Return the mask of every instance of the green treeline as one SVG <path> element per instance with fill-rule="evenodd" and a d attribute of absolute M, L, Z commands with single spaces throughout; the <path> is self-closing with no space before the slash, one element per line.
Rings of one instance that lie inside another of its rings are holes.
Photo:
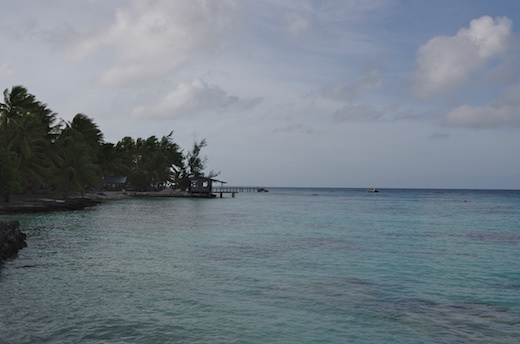
<path fill-rule="evenodd" d="M 3 101 L 0 105 L 0 193 L 8 202 L 11 193 L 27 193 L 54 192 L 56 196 L 66 198 L 76 193 L 81 193 L 94 188 L 100 188 L 102 176 L 127 176 L 130 183 L 135 189 L 143 191 L 154 190 L 173 185 L 184 190 L 189 185 L 188 176 L 202 174 L 206 164 L 206 158 L 200 155 L 202 148 L 206 146 L 206 141 L 195 142 L 192 150 L 184 154 L 181 148 L 173 141 L 172 132 L 160 138 L 153 136 L 146 139 L 125 137 L 115 144 L 104 141 L 103 133 L 91 118 L 79 112 L 71 122 L 57 121 L 57 114 L 51 111 L 47 105 L 39 101 L 22 86 L 13 86 L 10 90 L 6 89 L 3 94 Z M 212 170 L 210 177 L 217 176 Z"/>

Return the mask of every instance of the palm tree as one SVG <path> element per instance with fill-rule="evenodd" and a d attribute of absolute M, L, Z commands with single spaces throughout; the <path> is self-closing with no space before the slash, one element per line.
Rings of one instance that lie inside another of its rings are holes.
<path fill-rule="evenodd" d="M 5 149 L 0 142 L 0 194 L 2 194 L 6 202 L 9 202 L 11 193 L 18 190 L 20 187 L 18 170 L 16 168 L 16 157 Z"/>
<path fill-rule="evenodd" d="M 58 115 L 48 108 L 46 104 L 38 102 L 35 108 L 32 113 L 33 116 L 39 119 L 42 124 L 47 135 L 47 139 L 51 142 L 53 142 L 59 134 L 61 129 L 61 123 L 55 124 Z"/>
<path fill-rule="evenodd" d="M 103 142 L 103 134 L 93 120 L 84 114 L 78 113 L 73 119 L 71 123 L 70 122 L 70 127 L 80 133 L 84 141 L 90 148 L 96 154 L 100 146 Z"/>
<path fill-rule="evenodd" d="M 58 193 L 62 195 L 64 199 L 69 198 L 73 192 L 79 192 L 83 195 L 87 188 L 99 186 L 100 182 L 98 165 L 92 159 L 89 153 L 89 147 L 80 141 L 72 141 L 65 144 L 60 143 L 58 147 L 60 148 L 59 161 L 53 172 L 53 181 L 57 188 Z"/>
<path fill-rule="evenodd" d="M 29 93 L 23 86 L 17 85 L 10 89 L 5 89 L 3 103 L 0 103 L 0 139 L 8 151 L 16 155 L 17 162 L 16 166 L 19 172 L 24 192 L 37 187 L 42 188 L 46 183 L 52 166 L 54 153 L 50 148 L 55 136 L 57 127 L 53 125 L 57 116 L 46 105 L 36 100 L 35 96 Z"/>
<path fill-rule="evenodd" d="M 34 150 L 34 146 L 39 145 L 43 145 L 47 143 L 45 139 L 46 134 L 41 123 L 36 119 L 28 116 L 24 116 L 19 118 L 11 120 L 9 127 L 6 133 L 9 140 L 8 145 L 8 150 L 18 153 L 18 168 L 20 168 L 22 163 L 27 159 L 31 158 Z"/>
<path fill-rule="evenodd" d="M 116 144 L 115 148 L 125 158 L 127 166 L 126 174 L 129 178 L 130 183 L 138 189 L 145 190 L 161 188 L 170 185 L 173 179 L 174 168 L 179 168 L 182 164 L 182 153 L 177 144 L 172 140 L 173 131 L 159 139 L 155 136 L 151 136 L 147 139 L 139 138 L 134 140 L 130 137 L 125 137 Z"/>
<path fill-rule="evenodd" d="M 167 135 L 162 137 L 160 141 L 160 148 L 161 154 L 166 155 L 168 160 L 167 167 L 178 167 L 182 166 L 182 162 L 183 158 L 182 153 L 179 146 L 174 142 L 172 137 L 173 131 Z"/>
<path fill-rule="evenodd" d="M 138 138 L 135 142 L 133 153 L 133 161 L 134 163 L 130 175 L 130 182 L 137 188 L 141 190 L 149 190 L 157 187 L 157 177 L 154 172 L 157 168 L 156 164 L 157 156 L 159 153 L 159 145 L 156 136 L 152 136 L 147 139 Z"/>
<path fill-rule="evenodd" d="M 102 175 L 115 174 L 126 175 L 134 185 L 144 189 L 163 187 L 176 180 L 186 180 L 191 174 L 202 174 L 208 159 L 200 155 L 201 149 L 206 146 L 206 141 L 196 142 L 192 150 L 184 157 L 182 151 L 172 138 L 173 131 L 159 139 L 155 135 L 145 139 L 139 138 L 135 140 L 130 137 L 125 137 L 115 145 L 104 141 L 102 133 L 92 119 L 79 112 L 71 122 L 62 121 L 55 125 L 57 114 L 51 111 L 46 104 L 40 102 L 22 86 L 18 85 L 3 91 L 3 101 L 0 105 L 0 144 L 7 153 L 1 157 L 0 172 L 5 173 L 8 165 L 13 166 L 25 191 L 48 187 L 56 187 L 66 199 L 73 192 L 84 192 L 88 186 L 96 186 L 100 181 Z M 0 187 L 8 183 L 0 181 Z M 217 175 L 211 171 L 210 176 Z"/>
<path fill-rule="evenodd" d="M 13 119 L 16 119 L 26 114 L 30 113 L 37 108 L 39 104 L 36 100 L 34 95 L 28 93 L 27 89 L 20 85 L 12 87 L 10 92 L 8 88 L 3 91 L 4 97 L 4 103 L 0 103 L 0 126 L 5 129 Z"/>
<path fill-rule="evenodd" d="M 97 160 L 102 176 L 108 176 L 123 175 L 127 174 L 129 167 L 129 159 L 127 159 L 127 156 L 124 151 L 117 146 L 112 143 L 102 143 L 98 151 Z"/>
<path fill-rule="evenodd" d="M 53 170 L 53 183 L 57 190 L 64 198 L 68 198 L 73 192 L 79 192 L 82 194 L 90 187 L 98 187 L 101 180 L 101 171 L 97 161 L 98 157 L 98 152 L 103 142 L 103 135 L 96 125 L 90 118 L 83 114 L 77 114 L 70 123 L 62 122 L 64 128 L 61 130 L 54 143 L 55 150 L 58 152 L 58 158 L 56 162 L 56 166 Z"/>
<path fill-rule="evenodd" d="M 52 165 L 52 161 L 48 155 L 53 153 L 50 149 L 50 143 L 46 138 L 46 133 L 44 128 L 38 118 L 30 117 L 28 114 L 15 119 L 11 119 L 5 135 L 8 141 L 7 149 L 17 155 L 17 168 L 21 176 L 23 189 L 26 191 L 32 187 L 40 187 L 44 185 L 45 181 L 48 177 L 49 169 Z"/>

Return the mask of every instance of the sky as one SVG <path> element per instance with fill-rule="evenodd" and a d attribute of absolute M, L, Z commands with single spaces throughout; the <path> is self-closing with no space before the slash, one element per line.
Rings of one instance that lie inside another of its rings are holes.
<path fill-rule="evenodd" d="M 520 189 L 520 0 L 110 0 L 0 0 L 0 90 L 21 84 L 66 122 L 79 113 L 87 114 L 99 127 L 107 142 L 116 143 L 124 137 L 143 138 L 173 134 L 173 140 L 187 152 L 196 141 L 207 139 L 208 170 L 220 171 L 219 179 L 240 186 Z"/>

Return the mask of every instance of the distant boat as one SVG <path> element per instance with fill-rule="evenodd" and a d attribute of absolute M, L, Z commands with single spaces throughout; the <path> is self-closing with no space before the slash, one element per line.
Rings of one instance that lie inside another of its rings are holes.
<path fill-rule="evenodd" d="M 366 190 L 369 192 L 373 192 L 371 193 L 375 192 L 379 192 L 379 190 L 375 188 L 370 189 Z"/>
<path fill-rule="evenodd" d="M 259 188 L 258 187 L 257 192 L 268 192 L 268 189 L 264 188 Z"/>

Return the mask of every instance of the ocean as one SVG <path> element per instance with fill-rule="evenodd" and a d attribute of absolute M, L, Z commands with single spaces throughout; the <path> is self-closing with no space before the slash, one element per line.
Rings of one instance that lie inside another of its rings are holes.
<path fill-rule="evenodd" d="M 0 344 L 37 343 L 496 343 L 520 343 L 520 191 L 383 189 L 378 193 L 369 193 L 363 189 L 270 188 L 268 193 L 245 193 L 214 199 L 164 198 L 133 198 L 109 201 L 84 211 L 12 216 L 0 216 L 0 220 L 19 219 L 29 245 L 0 269 Z"/>

